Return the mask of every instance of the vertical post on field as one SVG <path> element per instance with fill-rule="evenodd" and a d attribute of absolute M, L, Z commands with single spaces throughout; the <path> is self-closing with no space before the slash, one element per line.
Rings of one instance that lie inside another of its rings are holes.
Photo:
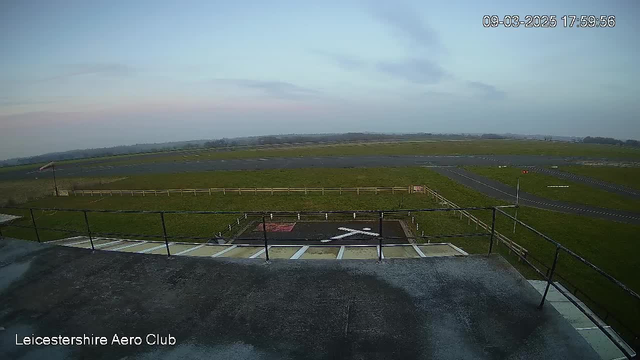
<path fill-rule="evenodd" d="M 163 237 L 165 242 L 167 253 L 167 254 L 169 257 L 171 256 L 169 247 L 167 234 L 164 216 L 164 212 L 160 212 L 161 218 L 162 227 L 163 233 Z"/>
<path fill-rule="evenodd" d="M 542 309 L 544 303 L 550 286 L 552 282 L 552 280 L 556 266 L 558 260 L 560 247 L 556 246 L 554 261 L 551 268 L 547 281 L 546 287 L 542 298 L 539 306 L 537 308 Z"/>
<path fill-rule="evenodd" d="M 266 222 L 264 214 L 262 218 L 263 230 L 264 243 L 265 251 L 265 255 L 266 261 L 269 261 L 268 241 L 267 237 Z"/>
<path fill-rule="evenodd" d="M 492 208 L 492 224 L 491 229 L 490 242 L 489 249 L 488 253 L 491 254 L 492 250 L 494 237 L 495 231 L 496 211 L 496 207 Z"/>
<path fill-rule="evenodd" d="M 92 250 L 95 250 L 94 244 L 93 242 L 92 235 L 89 224 L 88 219 L 87 211 L 85 210 L 83 210 L 85 222 L 87 230 L 87 231 L 91 245 Z"/>
<path fill-rule="evenodd" d="M 39 234 L 36 223 L 32 208 L 30 208 L 30 214 L 32 221 L 36 236 L 39 243 L 41 242 Z"/>
<path fill-rule="evenodd" d="M 53 164 L 52 167 L 53 177 L 54 181 L 54 185 L 56 197 L 60 196 L 59 195 L 58 190 L 56 177 L 55 172 L 55 164 Z"/>
<path fill-rule="evenodd" d="M 519 176 L 517 180 L 516 197 L 516 201 L 515 205 L 516 205 L 514 218 L 513 233 L 515 234 L 516 229 L 518 209 L 519 201 L 520 180 L 520 178 Z"/>
<path fill-rule="evenodd" d="M 384 216 L 382 211 L 380 211 L 379 214 L 379 245 L 378 260 L 381 261 L 382 259 L 382 255 L 383 237 L 383 232 L 382 234 L 383 228 L 383 216 Z"/>

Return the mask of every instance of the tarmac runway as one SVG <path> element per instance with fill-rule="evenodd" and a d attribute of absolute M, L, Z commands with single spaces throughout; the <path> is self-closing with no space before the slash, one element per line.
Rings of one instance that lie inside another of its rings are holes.
<path fill-rule="evenodd" d="M 76 163 L 68 164 L 63 164 L 56 166 L 56 175 L 60 177 L 83 177 L 124 176 L 142 174 L 150 174 L 231 170 L 291 169 L 302 168 L 347 168 L 392 166 L 396 167 L 409 166 L 454 166 L 477 165 L 490 166 L 500 164 L 515 166 L 571 165 L 587 160 L 599 160 L 580 157 L 563 157 L 520 155 L 399 155 L 397 156 L 342 156 L 320 157 L 270 158 L 215 160 L 159 163 L 146 163 L 112 166 L 102 166 L 95 164 L 88 166 Z M 33 179 L 37 177 L 50 176 L 48 171 L 42 172 L 22 169 L 0 173 L 0 180 L 10 180 Z"/>
<path fill-rule="evenodd" d="M 640 214 L 627 211 L 618 210 L 595 207 L 584 205 L 552 200 L 530 194 L 520 190 L 519 199 L 520 205 L 572 214 L 575 214 L 597 218 L 633 224 L 640 224 Z M 468 171 L 459 168 L 447 167 L 433 168 L 433 170 L 459 183 L 491 197 L 514 203 L 516 199 L 516 189 L 502 183 Z"/>

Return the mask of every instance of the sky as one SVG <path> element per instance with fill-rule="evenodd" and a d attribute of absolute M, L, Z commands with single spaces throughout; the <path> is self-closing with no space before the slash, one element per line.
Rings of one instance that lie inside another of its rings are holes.
<path fill-rule="evenodd" d="M 214 1 L 146 1 L 4 0 L 0 2 L 0 159 L 34 155 L 48 152 L 119 145 L 270 134 L 360 132 L 509 133 L 573 136 L 604 136 L 625 139 L 640 139 L 640 20 L 640 2 L 633 0 L 532 1 L 319 1 Z M 527 15 L 557 15 L 557 28 L 484 28 L 483 15 L 518 15 L 522 19 Z M 615 28 L 564 28 L 562 15 L 615 15 Z"/>

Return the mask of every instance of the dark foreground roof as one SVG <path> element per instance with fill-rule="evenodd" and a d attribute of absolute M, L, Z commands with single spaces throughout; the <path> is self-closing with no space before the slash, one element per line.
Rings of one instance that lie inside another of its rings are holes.
<path fill-rule="evenodd" d="M 596 354 L 577 332 L 550 306 L 536 310 L 540 295 L 499 255 L 387 260 L 381 263 L 371 260 L 283 260 L 266 263 L 262 260 L 236 260 L 160 256 L 84 250 L 5 239 L 0 242 L 0 327 L 0 359 L 37 358 L 56 359 L 73 358 L 110 359 L 123 357 L 149 359 L 467 359 L 491 358 L 552 359 L 597 359 Z M 148 334 L 170 335 L 176 339 L 176 346 L 15 346 L 16 334 L 42 336 L 105 336 L 111 341 L 114 335 L 144 337 Z"/>

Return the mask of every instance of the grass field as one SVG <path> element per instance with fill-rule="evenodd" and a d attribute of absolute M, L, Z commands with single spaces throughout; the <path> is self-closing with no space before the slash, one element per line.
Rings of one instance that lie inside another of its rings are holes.
<path fill-rule="evenodd" d="M 529 140 L 427 140 L 423 141 L 378 142 L 347 144 L 284 146 L 273 148 L 263 148 L 259 147 L 251 149 L 242 148 L 225 150 L 205 149 L 193 149 L 177 151 L 166 151 L 153 153 L 122 155 L 61 161 L 57 164 L 84 163 L 89 167 L 96 161 L 96 166 L 113 165 L 124 165 L 153 162 L 175 162 L 214 159 L 256 158 L 265 157 L 333 156 L 350 155 L 471 155 L 475 154 L 492 155 L 536 155 L 559 156 L 577 156 L 607 158 L 640 159 L 640 149 L 608 145 L 556 142 L 549 142 Z M 0 167 L 0 172 L 36 168 L 41 164 Z"/>
<path fill-rule="evenodd" d="M 622 167 L 611 167 L 589 166 L 564 166 L 560 170 L 601 180 L 621 185 L 640 190 L 640 168 Z"/>
<path fill-rule="evenodd" d="M 629 198 L 592 187 L 591 186 L 567 180 L 559 179 L 553 176 L 531 172 L 527 174 L 522 174 L 521 169 L 514 167 L 501 168 L 495 167 L 486 167 L 470 166 L 465 169 L 516 188 L 517 184 L 517 179 L 520 178 L 520 189 L 531 194 L 555 200 L 608 208 L 640 212 L 640 200 Z M 548 185 L 557 185 L 570 186 L 567 188 L 549 188 Z"/>
<path fill-rule="evenodd" d="M 426 184 L 460 206 L 476 206 L 495 205 L 501 203 L 456 183 L 426 168 L 380 168 L 376 169 L 309 169 L 177 174 L 170 175 L 134 176 L 106 185 L 95 185 L 90 187 L 129 188 L 160 188 L 238 186 L 402 186 L 414 184 Z M 290 195 L 230 195 L 214 194 L 213 196 L 131 197 L 93 197 L 45 198 L 26 204 L 35 207 L 106 209 L 185 210 L 323 210 L 425 208 L 439 206 L 430 198 L 422 194 L 402 195 L 398 194 Z M 637 235 L 640 231 L 640 226 L 636 226 L 529 208 L 520 208 L 518 217 L 596 264 L 635 290 L 640 292 L 640 279 L 636 275 L 639 265 Z M 588 293 L 597 302 L 607 304 L 616 317 L 627 319 L 634 324 L 640 324 L 640 308 L 592 270 L 563 254 L 557 272 Z M 162 234 L 158 215 L 91 214 L 89 216 L 93 232 L 117 232 L 157 235 Z M 167 228 L 169 235 L 208 236 L 224 229 L 236 216 L 184 215 L 167 215 Z M 498 216 L 497 229 L 528 249 L 530 254 L 549 267 L 553 259 L 554 247 L 520 226 L 513 235 L 513 223 L 504 217 Z M 450 213 L 430 213 L 415 215 L 420 227 L 428 235 L 475 232 L 474 226 Z M 36 220 L 40 227 L 62 227 L 82 231 L 86 230 L 82 213 L 36 211 Z M 450 241 L 471 253 L 482 253 L 487 250 L 488 238 L 452 239 Z M 34 239 L 33 229 L 3 229 L 6 236 Z M 514 260 L 501 245 L 496 250 L 512 261 L 529 278 L 532 273 Z M 43 230 L 40 235 L 45 239 L 61 238 L 65 234 Z M 486 222 L 490 222 L 490 211 L 475 214 Z M 22 224 L 29 224 L 28 217 Z M 22 212 L 16 210 L 2 212 Z"/>
<path fill-rule="evenodd" d="M 0 181 L 0 206 L 11 204 L 20 204 L 32 200 L 52 195 L 54 192 L 54 186 L 51 178 L 42 178 L 35 180 L 5 181 Z M 59 189 L 68 190 L 85 187 L 98 186 L 105 184 L 112 183 L 120 178 L 61 178 L 57 181 Z"/>
<path fill-rule="evenodd" d="M 168 153 L 164 156 L 137 157 L 129 159 L 122 159 L 103 163 L 100 165 L 125 165 L 150 162 L 175 162 L 200 160 L 275 157 L 321 156 L 390 155 L 461 155 L 472 154 L 495 155 L 511 155 L 515 154 L 524 155 L 573 156 L 623 158 L 640 159 L 640 149 L 604 145 L 515 140 L 463 140 L 459 141 L 430 141 L 383 143 L 366 143 L 346 145 L 321 145 L 231 151 L 203 150 L 199 152 L 191 151 L 185 154 L 175 153 Z"/>

